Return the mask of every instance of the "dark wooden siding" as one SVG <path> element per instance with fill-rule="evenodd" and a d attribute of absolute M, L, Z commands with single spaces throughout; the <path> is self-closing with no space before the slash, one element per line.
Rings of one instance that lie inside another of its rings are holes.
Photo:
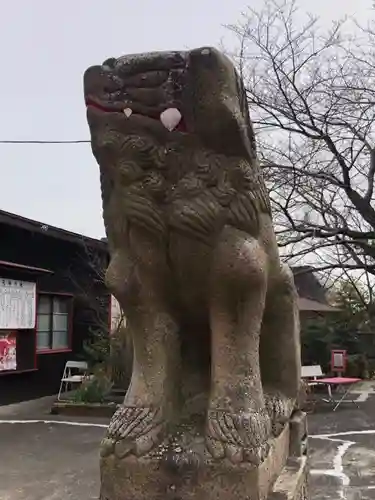
<path fill-rule="evenodd" d="M 48 233 L 38 233 L 0 223 L 0 260 L 51 270 L 53 274 L 44 273 L 32 274 L 25 270 L 0 268 L 0 276 L 29 281 L 37 281 L 38 292 L 68 293 L 74 295 L 74 308 L 72 326 L 72 352 L 41 354 L 37 356 L 37 371 L 20 374 L 0 374 L 0 405 L 55 393 L 58 389 L 63 367 L 67 359 L 78 359 L 82 354 L 83 341 L 88 338 L 91 329 L 97 327 L 99 323 L 104 326 L 108 323 L 109 295 L 101 279 L 102 273 L 107 263 L 106 249 L 101 250 L 88 246 L 84 239 L 77 239 L 76 243 L 49 236 Z"/>

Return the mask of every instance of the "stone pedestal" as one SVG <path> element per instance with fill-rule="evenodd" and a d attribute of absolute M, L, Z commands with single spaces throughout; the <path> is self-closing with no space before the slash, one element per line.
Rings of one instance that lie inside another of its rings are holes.
<path fill-rule="evenodd" d="M 297 410 L 292 416 L 289 423 L 289 449 L 288 458 L 284 467 L 275 483 L 273 484 L 267 500 L 309 500 L 308 488 L 307 441 L 307 422 L 306 413 Z"/>
<path fill-rule="evenodd" d="M 286 465 L 279 477 L 273 486 L 267 500 L 308 500 L 309 496 L 308 491 L 308 478 L 307 457 L 303 456 L 291 463 Z"/>
<path fill-rule="evenodd" d="M 306 438 L 306 415 L 300 412 L 292 417 L 290 424 L 285 427 L 281 434 L 270 442 L 270 451 L 267 458 L 258 468 L 245 463 L 234 465 L 226 460 L 216 461 L 209 457 L 205 449 L 203 438 L 180 435 L 178 439 L 174 438 L 160 446 L 153 452 L 152 456 L 138 458 L 133 455 L 121 459 L 112 454 L 101 459 L 101 500 L 288 500 L 307 500 L 306 478 L 307 474 L 305 448 L 297 445 Z"/>

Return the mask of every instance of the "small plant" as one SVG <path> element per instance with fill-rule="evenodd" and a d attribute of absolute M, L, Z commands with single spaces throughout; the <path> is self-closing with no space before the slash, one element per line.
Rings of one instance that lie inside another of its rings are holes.
<path fill-rule="evenodd" d="M 128 325 L 122 324 L 118 328 L 111 336 L 111 348 L 109 361 L 111 372 L 111 377 L 116 387 L 124 389 L 127 389 L 130 381 L 132 369 L 133 356 L 132 339 Z"/>
<path fill-rule="evenodd" d="M 77 403 L 103 403 L 107 394 L 109 393 L 112 387 L 112 383 L 108 377 L 103 369 L 97 369 L 93 377 L 84 381 L 80 387 L 74 394 L 72 400 Z"/>
<path fill-rule="evenodd" d="M 84 357 L 87 361 L 91 369 L 99 365 L 107 365 L 110 355 L 110 337 L 108 331 L 103 329 L 98 328 L 94 330 L 92 328 L 90 331 L 90 338 L 84 342 L 83 349 L 84 353 Z"/>

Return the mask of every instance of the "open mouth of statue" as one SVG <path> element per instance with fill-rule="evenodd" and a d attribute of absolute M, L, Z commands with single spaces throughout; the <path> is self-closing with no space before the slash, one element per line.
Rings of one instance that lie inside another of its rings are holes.
<path fill-rule="evenodd" d="M 156 121 L 160 121 L 165 128 L 171 132 L 173 131 L 186 132 L 186 127 L 180 111 L 176 108 L 168 108 L 160 113 L 151 111 L 146 113 L 144 112 L 140 113 L 130 107 L 125 107 L 118 105 L 104 105 L 90 98 L 85 99 L 86 107 L 91 107 L 105 113 L 112 113 L 123 114 L 128 120 L 134 115 L 143 116 Z"/>

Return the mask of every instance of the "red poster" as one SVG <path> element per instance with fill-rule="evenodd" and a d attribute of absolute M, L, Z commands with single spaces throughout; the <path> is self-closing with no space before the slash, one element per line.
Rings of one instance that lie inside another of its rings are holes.
<path fill-rule="evenodd" d="M 17 370 L 16 351 L 16 332 L 9 332 L 4 331 L 0 331 L 0 371 L 13 370 Z"/>

